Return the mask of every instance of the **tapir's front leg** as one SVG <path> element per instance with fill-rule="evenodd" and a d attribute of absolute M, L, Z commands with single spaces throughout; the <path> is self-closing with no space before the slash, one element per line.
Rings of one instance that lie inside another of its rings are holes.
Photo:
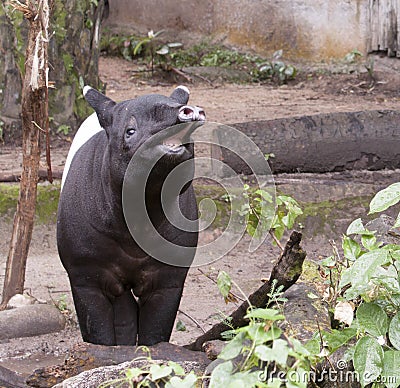
<path fill-rule="evenodd" d="M 138 305 L 130 289 L 124 292 L 121 296 L 114 298 L 112 302 L 114 313 L 114 328 L 116 345 L 136 345 L 137 341 L 138 323 Z"/>
<path fill-rule="evenodd" d="M 174 287 L 155 290 L 149 296 L 143 296 L 139 298 L 139 322 L 138 345 L 146 345 L 150 346 L 159 342 L 168 342 L 170 338 L 182 294 L 183 287 Z"/>
<path fill-rule="evenodd" d="M 71 288 L 82 337 L 84 341 L 96 344 L 109 345 L 115 345 L 114 322 L 114 315 L 112 305 L 110 301 L 101 291 L 98 287 L 78 286 L 74 286 L 71 281 Z"/>
<path fill-rule="evenodd" d="M 109 297 L 103 294 L 100 288 L 96 287 L 82 286 L 73 286 L 71 287 L 82 336 L 84 341 L 96 344 L 109 345 L 135 345 L 137 340 L 137 330 L 138 326 L 137 321 L 137 303 L 130 290 L 125 291 L 121 296 L 115 297 Z"/>

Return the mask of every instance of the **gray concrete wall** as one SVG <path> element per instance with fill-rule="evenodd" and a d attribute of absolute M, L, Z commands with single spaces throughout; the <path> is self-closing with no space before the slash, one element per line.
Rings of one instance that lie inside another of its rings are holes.
<path fill-rule="evenodd" d="M 105 25 L 129 31 L 139 31 L 143 33 L 151 29 L 155 31 L 162 29 L 168 30 L 171 37 L 184 41 L 201 35 L 221 40 L 236 47 L 251 49 L 261 54 L 268 55 L 279 49 L 283 49 L 285 58 L 295 59 L 318 60 L 342 58 L 355 48 L 365 53 L 368 47 L 369 13 L 369 0 L 210 0 L 206 1 L 184 0 L 145 0 L 110 0 L 110 15 Z"/>

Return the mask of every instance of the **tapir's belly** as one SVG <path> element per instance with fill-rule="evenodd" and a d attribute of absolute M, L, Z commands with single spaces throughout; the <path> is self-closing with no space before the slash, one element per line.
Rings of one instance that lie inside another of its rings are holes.
<path fill-rule="evenodd" d="M 186 273 L 188 268 L 175 267 L 164 263 L 149 256 L 138 247 L 127 230 L 123 232 L 124 226 L 114 234 L 101 228 L 96 229 L 82 219 L 79 223 L 67 224 L 74 218 L 70 213 L 70 217 L 61 217 L 57 230 L 58 236 L 60 257 L 73 283 L 83 286 L 91 286 L 101 288 L 105 294 L 116 297 L 120 296 L 127 289 L 132 289 L 135 296 L 140 297 L 144 295 L 148 295 L 156 289 L 175 287 L 179 286 L 178 282 Z M 180 238 L 186 238 L 182 234 Z M 195 240 L 190 244 L 195 244 Z"/>

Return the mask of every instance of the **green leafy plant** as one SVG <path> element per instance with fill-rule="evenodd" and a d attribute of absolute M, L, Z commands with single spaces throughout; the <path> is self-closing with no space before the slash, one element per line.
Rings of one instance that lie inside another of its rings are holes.
<path fill-rule="evenodd" d="M 67 299 L 67 295 L 65 294 L 64 294 L 59 297 L 59 298 L 55 303 L 56 306 L 60 311 L 61 312 L 65 313 L 69 313 L 70 311 L 68 307 Z"/>
<path fill-rule="evenodd" d="M 252 190 L 247 183 L 244 187 L 244 195 L 247 200 L 240 211 L 242 215 L 246 215 L 247 221 L 247 231 L 250 236 L 260 237 L 267 229 L 276 242 L 281 239 L 286 229 L 292 229 L 298 216 L 302 214 L 302 210 L 295 199 L 286 195 L 276 195 L 274 205 L 274 199 L 271 193 L 263 189 Z"/>
<path fill-rule="evenodd" d="M 152 30 L 148 32 L 147 36 L 139 40 L 134 48 L 133 53 L 135 56 L 143 52 L 145 58 L 150 58 L 150 65 L 152 75 L 154 72 L 154 63 L 156 58 L 158 59 L 159 65 L 168 63 L 170 58 L 171 50 L 182 47 L 182 43 L 177 42 L 160 44 L 159 37 L 165 31 L 163 30 L 154 33 Z"/>
<path fill-rule="evenodd" d="M 315 346 L 315 341 L 303 346 L 297 339 L 283 336 L 283 332 L 278 326 L 278 322 L 285 319 L 279 309 L 269 307 L 269 305 L 278 301 L 283 301 L 281 289 L 273 287 L 270 297 L 270 304 L 264 308 L 254 308 L 251 304 L 245 317 L 249 320 L 249 324 L 243 327 L 231 330 L 225 333 L 225 337 L 232 337 L 217 358 L 221 361 L 211 373 L 209 384 L 210 388 L 215 388 L 223 386 L 268 387 L 306 387 L 313 366 L 321 359 L 319 346 Z M 227 273 L 221 271 L 219 277 L 220 281 L 218 285 L 221 293 L 225 298 L 231 291 L 232 284 L 240 289 Z"/>
<path fill-rule="evenodd" d="M 129 368 L 123 371 L 123 377 L 105 382 L 99 385 L 99 388 L 116 387 L 123 387 L 128 386 L 133 388 L 150 387 L 181 388 L 190 388 L 195 387 L 199 377 L 193 372 L 186 374 L 182 366 L 172 361 L 167 362 L 162 364 L 152 359 L 149 349 L 143 346 L 137 349 L 147 353 L 147 356 L 138 357 L 133 360 L 139 364 L 143 363 L 143 367 L 137 367 Z"/>
<path fill-rule="evenodd" d="M 67 136 L 71 131 L 71 127 L 65 124 L 61 124 L 63 125 L 60 125 L 57 129 L 56 133 L 58 134 L 60 133 L 64 135 L 65 136 Z"/>
<path fill-rule="evenodd" d="M 180 42 L 164 42 L 162 38 L 163 30 L 157 32 L 149 31 L 147 35 L 142 37 L 135 35 L 119 35 L 113 34 L 105 28 L 102 35 L 101 50 L 109 55 L 121 55 L 126 59 L 130 61 L 137 59 L 146 61 L 154 71 L 154 66 L 157 64 L 165 70 L 180 69 L 193 66 L 202 67 L 216 67 L 229 68 L 243 71 L 252 75 L 254 81 L 260 81 L 269 80 L 281 82 L 285 82 L 296 77 L 297 73 L 297 69 L 292 65 L 286 64 L 279 59 L 282 54 L 282 50 L 277 51 L 273 56 L 273 60 L 269 61 L 260 56 L 241 52 L 235 49 L 225 47 L 217 44 L 213 44 L 207 41 L 202 41 L 186 48 Z"/>
<path fill-rule="evenodd" d="M 297 74 L 297 68 L 293 65 L 287 64 L 281 60 L 283 54 L 283 50 L 277 50 L 273 55 L 272 60 L 261 63 L 252 72 L 252 74 L 255 79 L 260 81 L 269 80 L 275 81 L 279 83 L 287 82 L 287 81 L 295 78 Z"/>
<path fill-rule="evenodd" d="M 345 62 L 350 63 L 354 63 L 358 61 L 359 59 L 363 57 L 363 55 L 359 50 L 355 49 L 353 49 L 353 50 L 345 55 L 344 60 Z"/>
<path fill-rule="evenodd" d="M 190 66 L 217 67 L 230 67 L 235 69 L 248 70 L 256 66 L 256 64 L 262 62 L 263 58 L 255 55 L 251 55 L 247 53 L 242 53 L 234 49 L 231 49 L 220 45 L 212 44 L 206 41 L 203 41 L 185 49 L 178 49 L 171 54 L 171 63 L 178 68 Z"/>
<path fill-rule="evenodd" d="M 351 313 L 347 324 L 351 327 L 322 334 L 330 353 L 342 346 L 350 347 L 349 357 L 352 361 L 362 387 L 369 385 L 396 388 L 400 383 L 400 244 L 384 244 L 378 241 L 375 232 L 367 229 L 360 218 L 350 224 L 343 239 L 343 259 L 337 252 L 325 261 L 324 266 L 329 279 L 329 300 L 332 309 L 337 310 L 339 302 L 351 304 L 356 307 L 355 318 Z M 395 183 L 377 193 L 370 203 L 370 214 L 379 213 L 400 202 L 400 183 Z M 393 227 L 400 227 L 400 214 L 395 221 Z M 349 345 L 350 341 L 355 341 L 354 347 Z M 340 314 L 336 314 L 338 318 L 344 322 Z"/>

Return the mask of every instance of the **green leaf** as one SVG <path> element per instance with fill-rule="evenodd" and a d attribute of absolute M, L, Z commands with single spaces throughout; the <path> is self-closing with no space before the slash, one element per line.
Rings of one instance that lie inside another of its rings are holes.
<path fill-rule="evenodd" d="M 183 367 L 179 364 L 175 362 L 171 361 L 169 361 L 168 364 L 173 370 L 174 374 L 182 376 L 185 375 L 185 372 Z"/>
<path fill-rule="evenodd" d="M 183 46 L 183 44 L 179 42 L 170 42 L 172 43 L 168 43 L 167 46 L 171 48 L 178 48 Z"/>
<path fill-rule="evenodd" d="M 381 212 L 392 206 L 396 204 L 400 201 L 400 182 L 397 182 L 380 191 L 375 195 L 370 204 L 370 209 L 369 214 L 373 214 L 379 212 Z"/>
<path fill-rule="evenodd" d="M 361 252 L 361 248 L 359 244 L 351 238 L 347 236 L 344 236 L 343 239 L 342 245 L 344 253 L 345 258 L 351 261 L 355 261 L 359 256 Z"/>
<path fill-rule="evenodd" d="M 157 37 L 165 32 L 165 30 L 161 30 L 157 31 L 157 32 L 153 34 L 154 38 Z"/>
<path fill-rule="evenodd" d="M 316 337 L 307 341 L 304 345 L 304 346 L 310 353 L 314 355 L 318 355 L 320 353 L 321 349 L 321 343 L 319 338 L 317 337 Z"/>
<path fill-rule="evenodd" d="M 194 372 L 192 371 L 183 379 L 182 379 L 176 376 L 174 376 L 165 384 L 165 388 L 192 388 L 196 387 L 196 384 L 198 379 Z"/>
<path fill-rule="evenodd" d="M 141 46 L 146 44 L 147 43 L 151 41 L 151 39 L 149 38 L 144 38 L 144 39 L 137 43 L 137 44 L 134 49 L 133 54 L 136 55 L 137 55 L 137 54 L 141 48 Z"/>
<path fill-rule="evenodd" d="M 247 328 L 247 332 L 250 338 L 254 341 L 256 345 L 263 344 L 265 343 L 276 339 L 279 338 L 282 332 L 279 328 L 272 326 L 269 330 L 265 330 L 265 326 L 262 322 L 257 324 L 253 324 L 251 325 Z"/>
<path fill-rule="evenodd" d="M 377 341 L 373 338 L 367 336 L 363 336 L 357 343 L 355 347 L 354 357 L 353 362 L 355 371 L 358 373 L 362 387 L 364 387 L 370 383 L 376 380 L 381 373 L 383 369 L 383 360 L 384 356 L 382 348 Z"/>
<path fill-rule="evenodd" d="M 351 339 L 356 336 L 357 332 L 357 330 L 353 328 L 346 328 L 342 330 L 333 330 L 330 332 L 323 332 L 323 341 L 326 342 L 329 349 L 332 352 L 336 351 L 339 348 L 345 344 Z"/>
<path fill-rule="evenodd" d="M 392 226 L 395 228 L 399 228 L 400 226 L 400 213 L 399 213 L 396 220 L 394 225 Z"/>
<path fill-rule="evenodd" d="M 287 362 L 287 358 L 289 354 L 289 348 L 286 341 L 281 339 L 277 339 L 273 341 L 272 348 L 266 345 L 262 344 L 255 347 L 254 353 L 259 359 L 263 361 L 269 362 L 276 361 L 280 366 L 285 366 Z"/>
<path fill-rule="evenodd" d="M 225 360 L 229 360 L 233 359 L 238 356 L 241 352 L 243 348 L 243 342 L 245 338 L 245 332 L 241 332 L 238 334 L 230 341 L 228 343 L 222 350 L 218 356 L 218 358 Z"/>
<path fill-rule="evenodd" d="M 340 287 L 344 287 L 345 285 L 350 284 L 354 287 L 359 286 L 363 286 L 368 285 L 369 281 L 375 274 L 377 267 L 390 263 L 390 258 L 387 251 L 381 249 L 368 252 L 362 255 L 355 261 L 351 267 L 342 272 L 342 276 L 340 282 Z"/>
<path fill-rule="evenodd" d="M 268 202 L 271 203 L 273 203 L 273 199 L 272 195 L 268 192 L 264 190 L 260 189 L 259 189 L 255 191 L 255 194 L 258 195 Z"/>
<path fill-rule="evenodd" d="M 387 267 L 378 267 L 374 278 L 373 283 L 382 287 L 389 293 L 393 296 L 395 294 L 400 294 L 400 284 L 397 270 L 394 265 L 390 265 Z"/>
<path fill-rule="evenodd" d="M 366 230 L 362 222 L 361 218 L 357 218 L 359 219 L 354 220 L 349 226 L 346 232 L 346 235 L 359 234 L 361 234 L 365 232 Z"/>
<path fill-rule="evenodd" d="M 125 374 L 127 378 L 127 379 L 131 380 L 136 379 L 136 378 L 144 373 L 145 373 L 142 369 L 134 367 L 135 368 L 130 368 L 126 370 L 125 369 Z"/>
<path fill-rule="evenodd" d="M 261 319 L 265 320 L 270 321 L 284 320 L 286 318 L 281 314 L 280 314 L 278 310 L 274 309 L 262 308 L 255 308 L 257 309 L 253 309 L 247 314 L 246 314 L 245 318 L 249 319 L 253 318 L 257 319 Z"/>
<path fill-rule="evenodd" d="M 299 358 L 299 355 L 307 357 L 311 355 L 311 354 L 307 347 L 300 342 L 300 341 L 293 337 L 291 337 L 290 340 L 291 346 L 294 348 L 290 350 L 289 355 Z"/>
<path fill-rule="evenodd" d="M 266 345 L 262 344 L 255 347 L 254 353 L 260 360 L 268 362 L 272 361 L 273 359 L 271 355 L 271 351 L 272 351 L 271 347 L 270 347 Z"/>
<path fill-rule="evenodd" d="M 162 379 L 172 374 L 172 369 L 170 366 L 153 364 L 150 368 L 149 371 L 151 375 L 153 381 Z"/>
<path fill-rule="evenodd" d="M 231 289 L 232 285 L 231 277 L 224 271 L 220 271 L 217 278 L 217 285 L 219 289 L 220 292 L 224 298 L 228 297 L 228 295 Z"/>
<path fill-rule="evenodd" d="M 374 303 L 363 303 L 357 308 L 356 315 L 359 326 L 367 332 L 372 335 L 376 337 L 385 336 L 387 332 L 388 328 L 388 317 L 384 310 L 381 307 Z"/>
<path fill-rule="evenodd" d="M 272 354 L 274 361 L 275 361 L 280 365 L 284 367 L 286 365 L 289 352 L 289 348 L 287 342 L 284 340 L 279 338 L 273 341 L 272 350 L 271 354 Z"/>
<path fill-rule="evenodd" d="M 160 48 L 160 49 L 156 51 L 157 54 L 162 55 L 167 55 L 169 53 L 169 49 L 168 45 L 165 45 Z"/>
<path fill-rule="evenodd" d="M 389 339 L 392 346 L 398 350 L 400 350 L 400 312 L 397 312 L 397 313 L 392 319 L 389 326 Z"/>
<path fill-rule="evenodd" d="M 362 235 L 361 239 L 362 243 L 362 244 L 367 250 L 371 250 L 379 248 L 380 243 L 377 243 L 377 240 L 375 236 L 373 235 Z"/>
<path fill-rule="evenodd" d="M 186 327 L 184 323 L 180 320 L 179 319 L 176 323 L 176 326 L 175 327 L 177 331 L 186 331 Z"/>
<path fill-rule="evenodd" d="M 308 379 L 307 376 L 309 375 L 303 368 L 299 367 L 298 368 L 289 370 L 287 374 L 287 378 L 286 385 L 287 388 L 306 388 Z"/>
<path fill-rule="evenodd" d="M 400 385 L 400 351 L 395 351 L 392 350 L 384 352 L 383 366 L 383 370 L 381 374 L 381 381 L 384 382 L 387 388 L 398 388 Z"/>
<path fill-rule="evenodd" d="M 217 388 L 226 387 L 229 382 L 231 379 L 231 377 L 233 369 L 233 365 L 231 361 L 228 361 L 221 364 L 217 365 L 215 369 L 212 372 L 210 382 L 210 388 Z"/>
<path fill-rule="evenodd" d="M 248 371 L 243 372 L 239 372 L 233 373 L 233 365 L 231 361 L 228 361 L 218 365 L 213 371 L 211 375 L 209 388 L 220 388 L 222 387 L 231 388 L 254 387 L 259 381 L 259 376 L 260 372 L 256 371 L 252 373 Z"/>

